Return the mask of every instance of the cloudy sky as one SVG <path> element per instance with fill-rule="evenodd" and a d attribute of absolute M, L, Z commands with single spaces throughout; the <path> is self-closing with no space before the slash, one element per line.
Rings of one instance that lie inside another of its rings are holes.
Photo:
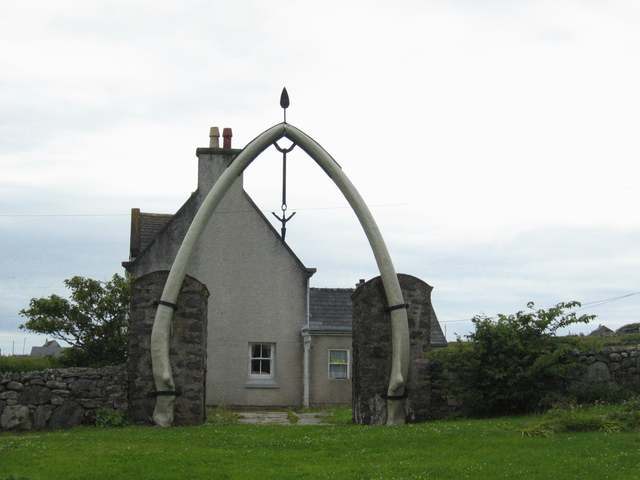
<path fill-rule="evenodd" d="M 372 207 L 399 271 L 417 275 L 434 286 L 433 303 L 450 339 L 468 332 L 472 314 L 516 311 L 532 300 L 544 306 L 571 299 L 594 302 L 640 291 L 640 215 L 638 209 L 640 98 L 640 7 L 635 1 L 554 1 L 472 0 L 375 2 L 143 1 L 3 2 L 0 29 L 0 349 L 19 353 L 44 339 L 19 333 L 17 313 L 32 297 L 64 292 L 62 280 L 76 274 L 107 280 L 128 256 L 129 208 L 173 213 L 196 186 L 196 146 L 207 146 L 209 126 L 233 127 L 236 148 L 282 118 L 277 99 L 284 84 L 292 97 L 287 119 L 317 139 L 338 161 Z M 357 279 L 375 276 L 375 263 L 355 217 L 330 181 L 302 152 L 290 154 L 289 206 L 299 212 L 288 229 L 288 241 L 307 265 L 317 267 L 315 286 L 351 286 Z M 266 212 L 279 208 L 279 155 L 272 151 L 262 155 L 245 175 L 245 188 Z M 614 328 L 640 318 L 640 294 L 583 309 L 599 315 L 597 322 Z M 572 330 L 590 331 L 595 325 Z"/>

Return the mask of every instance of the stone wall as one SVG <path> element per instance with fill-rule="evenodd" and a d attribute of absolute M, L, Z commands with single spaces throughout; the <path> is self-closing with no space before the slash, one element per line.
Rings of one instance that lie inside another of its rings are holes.
<path fill-rule="evenodd" d="M 384 424 L 386 420 L 386 396 L 391 366 L 391 335 L 390 314 L 386 311 L 387 305 L 381 278 L 377 277 L 357 287 L 353 295 L 353 417 L 354 423 L 365 424 Z M 429 417 L 431 398 L 431 385 L 428 374 L 429 364 L 424 358 L 430 346 L 431 323 L 436 319 L 431 302 L 432 287 L 418 278 L 403 273 L 398 275 L 405 303 L 410 304 L 407 311 L 410 331 L 410 368 L 407 389 L 408 394 L 406 414 L 408 421 L 421 421 Z"/>
<path fill-rule="evenodd" d="M 0 430 L 25 430 L 66 428 L 82 424 L 95 424 L 96 410 L 105 409 L 127 413 L 126 373 L 125 366 L 121 365 L 101 368 L 79 368 L 53 369 L 35 372 L 7 373 L 0 373 Z"/>
<path fill-rule="evenodd" d="M 575 366 L 569 369 L 566 381 L 567 393 L 578 392 L 591 388 L 595 391 L 611 388 L 616 388 L 632 392 L 640 393 L 640 345 L 625 345 L 621 346 L 608 346 L 599 351 L 589 351 L 583 352 L 574 350 L 564 359 L 564 363 Z"/>
<path fill-rule="evenodd" d="M 640 395 L 640 345 L 605 346 L 601 349 L 584 351 L 577 349 L 570 351 L 559 359 L 560 371 L 565 372 L 552 390 L 555 401 L 574 400 L 580 403 L 599 400 L 608 401 L 618 401 L 633 395 Z M 437 359 L 424 359 L 423 382 L 430 387 L 424 392 L 429 398 L 429 410 L 425 418 L 434 419 L 469 413 L 460 397 L 464 389 L 457 377 L 455 371 L 448 370 L 443 362 Z"/>
<path fill-rule="evenodd" d="M 174 314 L 170 347 L 170 359 L 177 393 L 174 418 L 174 425 L 191 425 L 203 423 L 206 417 L 205 400 L 205 389 L 207 349 L 207 310 L 209 293 L 205 285 L 190 276 L 186 276 L 177 301 L 177 308 Z M 150 337 L 158 302 L 165 284 L 168 272 L 162 271 L 150 273 L 136 279 L 132 286 L 132 293 L 127 364 L 128 376 L 129 418 L 136 423 L 150 423 L 155 403 L 155 388 L 152 371 L 150 344 Z"/>

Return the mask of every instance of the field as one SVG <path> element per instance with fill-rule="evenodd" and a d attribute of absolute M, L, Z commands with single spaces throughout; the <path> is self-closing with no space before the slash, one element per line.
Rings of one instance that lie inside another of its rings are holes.
<path fill-rule="evenodd" d="M 0 434 L 0 479 L 211 479 L 350 479 L 484 479 L 515 478 L 538 479 L 640 479 L 640 434 L 636 432 L 589 432 L 526 436 L 522 432 L 541 422 L 540 417 L 533 416 L 480 420 L 451 420 L 399 427 L 361 427 L 347 424 L 348 411 L 337 412 L 334 426 L 261 426 L 213 423 L 198 427 L 163 429 L 148 427 L 103 428 L 84 427 L 66 431 L 19 434 Z"/>

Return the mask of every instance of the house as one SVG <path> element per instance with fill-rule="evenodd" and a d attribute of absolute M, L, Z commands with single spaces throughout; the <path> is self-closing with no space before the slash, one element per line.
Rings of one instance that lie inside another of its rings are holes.
<path fill-rule="evenodd" d="M 258 406 L 288 406 L 349 403 L 351 399 L 351 288 L 312 288 L 309 284 L 316 269 L 308 267 L 300 260 L 244 190 L 241 175 L 226 194 L 198 241 L 186 272 L 206 285 L 210 293 L 208 307 L 206 401 L 207 405 Z M 132 208 L 129 259 L 122 264 L 134 279 L 155 271 L 169 270 L 190 224 L 209 190 L 240 150 L 231 148 L 231 129 L 224 129 L 224 148 L 218 148 L 217 129 L 212 129 L 210 148 L 197 148 L 198 172 L 196 189 L 175 214 L 149 213 Z M 432 344 L 447 344 L 436 322 Z"/>
<path fill-rule="evenodd" d="M 62 353 L 63 349 L 55 340 L 46 341 L 41 347 L 36 346 L 32 347 L 30 354 L 31 357 L 57 357 Z"/>
<path fill-rule="evenodd" d="M 599 325 L 599 327 L 591 332 L 588 336 L 610 336 L 615 334 L 615 332 L 609 328 L 603 325 Z"/>
<path fill-rule="evenodd" d="M 631 323 L 623 326 L 617 329 L 616 332 L 618 334 L 633 334 L 640 333 L 640 323 Z"/>

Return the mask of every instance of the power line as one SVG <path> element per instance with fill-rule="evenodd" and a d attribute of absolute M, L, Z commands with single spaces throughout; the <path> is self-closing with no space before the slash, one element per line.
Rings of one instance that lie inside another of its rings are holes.
<path fill-rule="evenodd" d="M 0 217 L 6 218 L 39 217 L 117 217 L 130 216 L 130 213 L 73 213 L 31 213 L 19 214 L 7 213 L 5 214 L 0 214 Z M 318 207 L 309 207 L 295 208 L 299 211 L 314 211 L 329 210 L 352 209 L 348 205 L 346 206 Z M 247 209 L 245 210 L 227 210 L 215 211 L 214 214 L 250 213 L 256 211 L 253 209 Z M 387 207 L 401 207 L 409 205 L 405 203 L 401 203 L 399 204 L 374 204 L 369 206 L 373 208 Z M 260 211 L 267 213 L 271 211 L 271 209 L 260 209 Z"/>
<path fill-rule="evenodd" d="M 624 295 L 593 301 L 581 303 L 581 307 L 576 308 L 579 309 L 583 309 L 589 307 L 593 307 L 602 305 L 637 295 L 640 295 L 640 291 L 636 291 Z M 439 321 L 439 323 L 450 323 L 471 322 L 471 319 L 459 319 L 457 320 L 447 320 Z"/>
<path fill-rule="evenodd" d="M 580 309 L 588 307 L 597 306 L 601 305 L 622 299 L 637 295 L 640 295 L 640 291 L 639 291 L 615 297 L 589 302 L 582 303 Z"/>

